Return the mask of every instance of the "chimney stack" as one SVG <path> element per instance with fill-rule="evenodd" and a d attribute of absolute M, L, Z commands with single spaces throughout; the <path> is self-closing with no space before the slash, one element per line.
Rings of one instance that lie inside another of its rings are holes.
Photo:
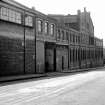
<path fill-rule="evenodd" d="M 32 10 L 35 10 L 35 8 L 36 7 L 32 6 Z"/>
<path fill-rule="evenodd" d="M 78 9 L 77 14 L 80 15 L 81 13 L 80 9 L 79 11 Z"/>
<path fill-rule="evenodd" d="M 84 12 L 86 12 L 86 7 L 84 7 Z"/>

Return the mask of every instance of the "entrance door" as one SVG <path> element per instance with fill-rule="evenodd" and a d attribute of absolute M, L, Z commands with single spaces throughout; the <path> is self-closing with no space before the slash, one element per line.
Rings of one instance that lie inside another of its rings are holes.
<path fill-rule="evenodd" d="M 62 70 L 64 70 L 64 56 L 62 56 Z"/>
<path fill-rule="evenodd" d="M 46 49 L 45 54 L 45 71 L 48 72 L 53 72 L 54 70 L 54 50 L 52 49 Z"/>

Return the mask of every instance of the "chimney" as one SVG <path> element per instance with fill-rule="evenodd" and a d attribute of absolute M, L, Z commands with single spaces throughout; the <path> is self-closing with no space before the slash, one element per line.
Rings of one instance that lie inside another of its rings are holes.
<path fill-rule="evenodd" d="M 86 12 L 86 7 L 84 7 L 84 12 Z"/>
<path fill-rule="evenodd" d="M 35 10 L 35 8 L 36 7 L 32 6 L 32 10 Z"/>
<path fill-rule="evenodd" d="M 77 12 L 77 15 L 80 15 L 81 13 L 81 11 L 79 9 Z"/>

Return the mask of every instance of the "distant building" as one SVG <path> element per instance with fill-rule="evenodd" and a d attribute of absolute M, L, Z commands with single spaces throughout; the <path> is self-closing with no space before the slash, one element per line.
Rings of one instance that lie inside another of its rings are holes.
<path fill-rule="evenodd" d="M 52 17 L 58 20 L 58 22 L 65 24 L 65 26 L 72 28 L 83 33 L 86 33 L 91 36 L 94 36 L 94 28 L 93 23 L 90 16 L 90 12 L 88 12 L 87 13 L 86 8 L 84 8 L 84 12 L 82 12 L 79 10 L 77 11 L 77 15 L 73 15 L 67 14 L 69 15 L 63 15 L 49 14 L 48 16 Z"/>

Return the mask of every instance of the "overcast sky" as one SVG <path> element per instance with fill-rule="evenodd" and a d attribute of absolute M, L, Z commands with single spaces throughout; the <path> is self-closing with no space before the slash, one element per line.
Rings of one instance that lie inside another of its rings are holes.
<path fill-rule="evenodd" d="M 93 20 L 93 22 L 95 30 L 95 36 L 99 38 L 103 38 L 104 42 L 104 47 L 105 45 L 105 30 L 104 26 L 105 22 L 105 11 L 104 13 L 105 8 L 105 4 L 104 0 L 14 0 L 31 8 L 33 5 L 35 8 L 35 9 L 45 14 L 66 14 L 64 15 L 71 14 L 77 14 L 77 10 L 80 9 L 82 12 L 83 10 L 83 8 L 86 7 L 87 11 L 90 11 L 92 20 Z"/>

